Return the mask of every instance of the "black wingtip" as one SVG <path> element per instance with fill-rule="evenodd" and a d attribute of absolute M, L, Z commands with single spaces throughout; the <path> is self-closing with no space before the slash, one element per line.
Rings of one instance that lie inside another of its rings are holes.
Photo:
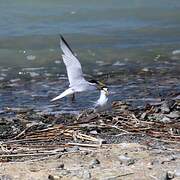
<path fill-rule="evenodd" d="M 63 34 L 59 34 L 61 40 L 68 48 L 71 52 L 73 55 L 74 53 L 71 48 L 62 35 Z"/>
<path fill-rule="evenodd" d="M 60 39 L 63 41 L 65 41 L 65 40 L 62 34 L 59 34 Z"/>

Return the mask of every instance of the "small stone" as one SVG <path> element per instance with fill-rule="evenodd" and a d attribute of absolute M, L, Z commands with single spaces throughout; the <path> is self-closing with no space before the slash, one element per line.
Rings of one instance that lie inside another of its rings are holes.
<path fill-rule="evenodd" d="M 168 171 L 167 170 L 165 179 L 168 180 L 173 179 L 175 177 L 175 173 L 172 171 Z"/>
<path fill-rule="evenodd" d="M 70 170 L 63 170 L 65 169 L 62 170 L 60 175 L 62 176 L 66 176 L 72 173 L 71 172 Z"/>
<path fill-rule="evenodd" d="M 159 159 L 156 159 L 152 160 L 151 164 L 153 165 L 157 165 L 160 164 L 160 160 Z"/>
<path fill-rule="evenodd" d="M 161 111 L 164 113 L 169 113 L 170 111 L 170 109 L 167 103 L 165 101 L 161 106 Z"/>
<path fill-rule="evenodd" d="M 175 172 L 175 177 L 180 177 L 180 169 L 176 171 Z"/>
<path fill-rule="evenodd" d="M 145 119 L 147 115 L 147 113 L 145 112 L 143 112 L 140 118 L 143 119 Z"/>
<path fill-rule="evenodd" d="M 121 155 L 119 156 L 118 157 L 118 158 L 121 164 L 124 164 L 128 166 L 134 164 L 135 163 L 135 159 L 131 158 L 126 155 Z"/>
<path fill-rule="evenodd" d="M 89 132 L 91 133 L 89 134 L 97 135 L 99 133 L 95 130 L 93 130 Z"/>
<path fill-rule="evenodd" d="M 101 163 L 100 162 L 98 159 L 94 159 L 90 162 L 90 166 L 88 167 L 93 168 Z"/>
<path fill-rule="evenodd" d="M 63 163 L 59 165 L 58 168 L 59 169 L 64 169 L 64 164 Z"/>
<path fill-rule="evenodd" d="M 161 122 L 166 123 L 172 122 L 171 121 L 171 119 L 167 117 L 163 117 L 161 121 Z"/>
<path fill-rule="evenodd" d="M 59 180 L 63 177 L 59 176 L 53 175 L 49 175 L 48 178 L 50 180 Z"/>
<path fill-rule="evenodd" d="M 77 146 L 72 147 L 66 148 L 66 151 L 69 152 L 75 152 L 79 151 L 79 147 Z"/>
<path fill-rule="evenodd" d="M 151 162 L 150 161 L 147 165 L 148 169 L 151 169 L 149 170 L 153 169 L 153 163 Z"/>
<path fill-rule="evenodd" d="M 88 170 L 84 170 L 83 175 L 83 179 L 90 179 L 91 178 L 91 174 Z"/>
<path fill-rule="evenodd" d="M 13 180 L 11 179 L 13 178 L 8 175 L 0 175 L 0 180 Z"/>
<path fill-rule="evenodd" d="M 166 117 L 173 118 L 179 118 L 180 117 L 180 113 L 178 111 L 174 111 L 169 114 L 165 116 L 168 116 Z"/>

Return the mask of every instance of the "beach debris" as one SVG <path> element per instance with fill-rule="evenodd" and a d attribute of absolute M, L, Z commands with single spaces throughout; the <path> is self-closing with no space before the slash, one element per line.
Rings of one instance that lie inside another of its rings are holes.
<path fill-rule="evenodd" d="M 48 156 L 60 156 L 67 153 L 90 152 L 102 147 L 105 143 L 122 142 L 122 137 L 135 138 L 141 137 L 144 139 L 144 143 L 150 147 L 159 147 L 159 142 L 168 143 L 179 144 L 180 138 L 179 113 L 179 105 L 177 101 L 173 101 L 169 106 L 168 112 L 161 109 L 163 102 L 161 103 L 151 105 L 147 105 L 143 108 L 133 108 L 128 104 L 121 102 L 113 102 L 111 112 L 107 112 L 96 113 L 92 111 L 87 111 L 80 114 L 77 118 L 77 115 L 47 114 L 40 113 L 28 108 L 5 108 L 4 113 L 11 114 L 12 117 L 1 117 L 0 120 L 1 143 L 0 150 L 0 157 L 3 161 L 7 159 L 16 160 L 27 157 L 40 158 L 44 158 Z M 120 155 L 118 158 L 122 164 L 130 165 L 135 163 L 136 160 L 126 155 Z M 100 162 L 98 160 L 94 161 L 91 165 L 93 167 Z M 152 138 L 152 141 L 146 141 L 145 137 Z"/>

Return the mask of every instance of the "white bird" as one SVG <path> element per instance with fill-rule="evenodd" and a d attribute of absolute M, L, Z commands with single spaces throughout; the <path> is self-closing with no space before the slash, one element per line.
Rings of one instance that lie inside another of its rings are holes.
<path fill-rule="evenodd" d="M 82 68 L 80 63 L 68 44 L 63 37 L 63 36 L 60 35 L 60 46 L 64 54 L 62 55 L 63 61 L 66 67 L 69 83 L 69 88 L 63 92 L 58 96 L 52 99 L 51 101 L 54 101 L 62 98 L 69 95 L 73 95 L 73 99 L 76 92 L 81 92 L 86 91 L 99 89 L 100 90 L 105 87 L 107 87 L 102 83 L 100 82 L 95 80 L 87 81 L 83 76 Z"/>
<path fill-rule="evenodd" d="M 105 87 L 101 89 L 100 92 L 100 96 L 95 105 L 95 109 L 94 110 L 95 112 L 99 112 L 104 111 L 110 108 L 109 104 L 108 103 L 108 96 L 109 94 L 108 89 L 109 88 Z"/>

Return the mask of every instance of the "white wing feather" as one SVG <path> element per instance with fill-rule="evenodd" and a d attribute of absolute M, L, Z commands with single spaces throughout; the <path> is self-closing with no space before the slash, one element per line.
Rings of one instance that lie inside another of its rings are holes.
<path fill-rule="evenodd" d="M 63 92 L 58 96 L 52 99 L 51 102 L 55 101 L 69 95 L 74 94 L 74 91 L 70 88 L 69 88 Z"/>
<path fill-rule="evenodd" d="M 76 85 L 80 82 L 82 82 L 86 81 L 83 76 L 82 69 L 81 70 L 81 65 L 74 60 L 74 57 L 70 57 L 65 55 L 62 55 L 64 64 L 65 64 L 66 68 L 69 81 L 70 85 L 71 86 Z"/>
<path fill-rule="evenodd" d="M 68 45 L 66 41 L 65 43 L 65 40 L 61 38 L 60 45 L 62 50 L 64 54 L 63 56 L 62 54 L 63 61 L 66 67 L 68 77 L 70 85 L 71 86 L 73 86 L 73 84 L 78 84 L 76 83 L 81 82 L 86 81 L 83 76 L 82 68 L 80 63 L 78 59 L 77 59 Z"/>

